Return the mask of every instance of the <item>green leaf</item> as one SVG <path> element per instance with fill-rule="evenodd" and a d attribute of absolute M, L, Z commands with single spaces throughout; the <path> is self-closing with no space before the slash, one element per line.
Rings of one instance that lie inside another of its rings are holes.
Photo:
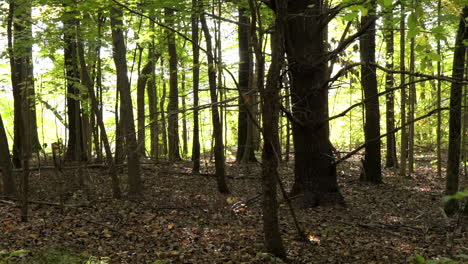
<path fill-rule="evenodd" d="M 358 13 L 354 12 L 353 12 L 346 14 L 343 18 L 344 20 L 349 21 L 353 21 L 358 15 Z"/>
<path fill-rule="evenodd" d="M 394 0 L 383 0 L 383 3 L 385 7 L 388 7 L 392 5 L 393 1 Z"/>

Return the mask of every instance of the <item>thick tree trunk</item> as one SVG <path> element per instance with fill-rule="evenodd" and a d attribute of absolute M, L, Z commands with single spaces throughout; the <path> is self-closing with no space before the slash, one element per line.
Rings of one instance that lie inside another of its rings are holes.
<path fill-rule="evenodd" d="M 395 133 L 389 133 L 395 129 L 395 96 L 393 92 L 386 93 L 386 129 L 387 133 L 386 142 L 387 149 L 386 150 L 386 159 L 385 166 L 388 168 L 396 168 L 398 163 L 397 155 L 396 150 L 396 140 Z M 394 65 L 394 32 L 393 11 L 391 7 L 386 10 L 387 13 L 384 18 L 384 30 L 383 34 L 386 45 L 386 69 L 393 69 Z M 385 88 L 388 92 L 388 90 L 394 87 L 395 82 L 393 73 L 386 73 Z"/>
<path fill-rule="evenodd" d="M 361 61 L 366 64 L 361 67 L 361 82 L 364 93 L 365 121 L 364 131 L 366 144 L 363 165 L 363 170 L 361 173 L 361 180 L 377 184 L 382 182 L 381 169 L 381 155 L 380 126 L 380 119 L 379 102 L 376 71 L 375 62 L 375 6 L 375 1 L 370 1 L 369 15 L 362 17 L 361 22 L 362 27 L 366 26 L 370 23 L 367 31 L 360 37 L 360 45 Z"/>
<path fill-rule="evenodd" d="M 252 89 L 248 86 L 253 82 L 250 81 L 252 66 L 250 47 L 250 20 L 245 7 L 238 7 L 239 17 L 238 35 L 239 49 L 239 89 L 241 93 L 241 99 L 239 102 L 238 127 L 238 132 L 236 160 L 238 162 L 243 162 L 244 153 L 247 149 L 246 159 L 244 161 L 255 161 L 253 141 L 253 131 L 249 131 L 249 128 L 252 122 L 248 111 L 252 112 L 249 105 L 252 104 L 254 94 L 246 94 Z M 249 137 L 249 132 L 252 134 Z"/>
<path fill-rule="evenodd" d="M 8 141 L 3 122 L 1 115 L 0 116 L 0 167 L 2 176 L 3 186 L 3 194 L 7 197 L 12 197 L 16 196 L 17 192 L 16 184 L 13 176 L 13 172 L 12 167 L 11 158 L 9 150 Z"/>
<path fill-rule="evenodd" d="M 209 84 L 211 103 L 213 129 L 215 145 L 214 147 L 215 163 L 217 182 L 218 189 L 220 193 L 226 194 L 230 192 L 228 187 L 226 183 L 225 166 L 225 161 L 223 141 L 223 135 L 219 112 L 217 96 L 216 91 L 216 70 L 215 63 L 213 55 L 212 42 L 210 33 L 207 24 L 206 20 L 203 14 L 200 15 L 200 20 L 205 37 L 208 54 L 207 55 L 209 70 L 208 74 L 209 80 Z"/>
<path fill-rule="evenodd" d="M 192 19 L 191 25 L 192 29 L 192 37 L 193 45 L 192 43 L 193 59 L 193 78 L 192 76 L 193 84 L 193 105 L 194 109 L 193 114 L 193 138 L 192 149 L 193 173 L 197 175 L 200 171 L 200 146 L 199 123 L 199 112 L 198 108 L 199 104 L 199 81 L 200 77 L 199 54 L 199 19 L 199 15 L 197 12 L 193 11 L 191 19 Z M 198 5 L 197 0 L 192 0 L 192 9 L 194 10 L 198 10 Z"/>
<path fill-rule="evenodd" d="M 126 142 L 127 164 L 128 173 L 129 197 L 136 198 L 142 195 L 143 188 L 140 173 L 140 164 L 138 147 L 136 137 L 134 120 L 131 93 L 127 72 L 126 55 L 126 50 L 123 33 L 123 12 L 117 7 L 113 6 L 111 9 L 111 20 L 113 47 L 113 54 L 115 65 L 117 72 L 117 87 L 121 95 L 121 120 L 124 137 Z"/>
<path fill-rule="evenodd" d="M 24 138 L 22 138 L 20 129 L 22 120 L 20 120 L 21 110 L 27 100 L 29 104 L 27 107 L 29 123 L 28 128 L 32 130 L 28 132 L 31 135 L 30 142 L 31 151 L 38 152 L 41 148 L 38 137 L 35 104 L 35 99 L 32 53 L 32 20 L 31 15 L 32 1 L 28 0 L 11 0 L 9 6 L 8 23 L 7 28 L 9 57 L 10 55 L 11 76 L 14 100 L 14 134 L 13 157 L 13 165 L 18 168 L 22 166 L 21 160 L 23 155 L 22 151 Z M 30 98 L 25 98 L 20 87 L 26 85 Z"/>
<path fill-rule="evenodd" d="M 447 165 L 446 186 L 445 195 L 452 195 L 458 191 L 459 185 L 461 137 L 461 109 L 463 89 L 463 83 L 457 82 L 451 83 L 450 100 L 449 135 L 449 144 Z M 465 46 L 464 41 L 468 40 L 468 24 L 466 20 L 468 17 L 468 5 L 464 7 L 462 16 L 459 25 L 456 38 L 452 74 L 452 78 L 462 80 L 464 76 L 465 58 L 464 60 L 466 46 Z M 453 199 L 445 204 L 445 212 L 449 215 L 454 214 L 458 209 L 458 201 Z"/>
<path fill-rule="evenodd" d="M 292 191 L 292 195 L 303 194 L 304 206 L 341 203 L 343 199 L 338 189 L 336 169 L 334 158 L 333 147 L 329 139 L 328 118 L 327 110 L 328 100 L 328 92 L 325 82 L 328 70 L 324 44 L 325 43 L 323 27 L 321 23 L 324 13 L 322 0 L 297 0 L 288 2 L 288 27 L 285 38 L 287 52 L 291 75 L 291 99 L 293 115 L 300 123 L 294 122 L 292 127 L 293 133 L 295 156 L 295 180 Z M 309 15 L 300 15 L 305 13 Z"/>
<path fill-rule="evenodd" d="M 78 66 L 77 39 L 77 23 L 76 12 L 72 11 L 65 11 L 63 22 L 64 26 L 64 59 L 67 83 L 67 99 L 68 129 L 68 137 L 67 150 L 64 158 L 68 161 L 85 161 L 87 157 L 84 147 L 83 131 L 81 109 L 79 84 L 80 76 Z M 64 6 L 64 9 L 71 8 L 70 6 Z"/>
<path fill-rule="evenodd" d="M 170 73 L 169 84 L 170 85 L 169 92 L 169 101 L 167 110 L 168 112 L 168 133 L 169 155 L 169 160 L 174 161 L 181 160 L 179 149 L 178 114 L 178 66 L 177 64 L 178 62 L 175 35 L 173 31 L 167 31 L 167 38 L 169 58 L 169 69 Z M 165 9 L 166 23 L 171 24 L 173 23 L 172 18 L 174 15 L 174 10 L 167 8 Z"/>
<path fill-rule="evenodd" d="M 415 78 L 414 75 L 409 75 L 409 97 L 408 106 L 409 110 L 408 117 L 407 121 L 411 123 L 409 124 L 408 143 L 408 172 L 410 176 L 414 171 L 414 155 L 415 133 L 415 125 L 412 121 L 415 117 L 416 92 L 416 85 L 414 82 Z M 410 72 L 415 72 L 415 66 L 416 68 L 415 61 L 415 37 L 413 36 L 410 40 L 410 60 L 409 67 Z M 413 17 L 415 15 L 414 8 L 416 8 L 414 0 L 411 1 L 411 6 L 413 10 L 412 13 Z"/>

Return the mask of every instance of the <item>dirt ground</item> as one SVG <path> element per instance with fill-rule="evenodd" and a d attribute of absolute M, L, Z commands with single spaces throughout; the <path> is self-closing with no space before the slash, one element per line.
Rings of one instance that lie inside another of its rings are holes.
<path fill-rule="evenodd" d="M 137 201 L 111 199 L 107 170 L 101 167 L 66 169 L 62 175 L 49 168 L 33 171 L 31 178 L 31 202 L 29 223 L 19 222 L 19 207 L 15 202 L 7 201 L 2 198 L 0 202 L 0 251 L 8 252 L 25 249 L 30 252 L 11 259 L 11 263 L 84 263 L 83 259 L 94 260 L 87 263 L 268 263 L 278 261 L 263 253 L 260 199 L 259 165 L 240 166 L 232 163 L 228 165 L 229 185 L 233 194 L 227 196 L 218 194 L 212 169 L 204 168 L 203 175 L 191 175 L 190 163 L 184 162 L 174 164 L 160 162 L 156 164 L 147 163 L 142 166 L 145 190 L 144 199 Z M 297 239 L 297 235 L 289 209 L 284 202 L 280 207 L 280 222 L 284 243 L 287 249 L 289 263 L 417 263 L 413 258 L 418 254 L 427 259 L 451 258 L 462 263 L 468 263 L 468 225 L 468 219 L 459 215 L 448 219 L 443 212 L 441 200 L 443 196 L 444 178 L 437 178 L 435 168 L 418 168 L 410 179 L 402 179 L 389 170 L 384 171 L 384 185 L 370 185 L 359 182 L 359 167 L 352 162 L 345 162 L 339 168 L 339 185 L 348 207 L 319 207 L 311 209 L 295 208 L 299 223 L 309 237 L 309 241 L 304 242 Z M 293 166 L 282 165 L 280 173 L 287 189 L 293 184 Z M 53 262 L 49 255 L 69 255 L 69 260 L 64 262 Z M 122 187 L 126 192 L 125 175 L 122 170 Z M 60 206 L 60 195 L 64 201 L 64 206 Z"/>

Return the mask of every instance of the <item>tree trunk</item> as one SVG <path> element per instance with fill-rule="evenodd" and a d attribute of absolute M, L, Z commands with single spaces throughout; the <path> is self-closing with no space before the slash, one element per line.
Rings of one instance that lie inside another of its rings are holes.
<path fill-rule="evenodd" d="M 136 198 L 142 195 L 143 188 L 141 180 L 139 154 L 135 130 L 131 93 L 127 72 L 126 55 L 126 50 L 123 33 L 123 12 L 118 7 L 114 6 L 111 9 L 111 20 L 113 47 L 113 56 L 117 73 L 117 88 L 120 92 L 121 96 L 121 119 L 124 137 L 126 142 L 127 164 L 128 173 L 129 197 Z"/>
<path fill-rule="evenodd" d="M 281 237 L 278 220 L 277 185 L 279 178 L 278 172 L 279 158 L 279 151 L 277 143 L 278 137 L 279 105 L 280 101 L 279 94 L 279 90 L 281 79 L 281 71 L 284 58 L 284 29 L 287 1 L 277 1 L 280 5 L 276 6 L 276 10 L 275 30 L 271 37 L 272 47 L 272 59 L 267 77 L 266 88 L 261 93 L 263 100 L 262 108 L 263 120 L 263 131 L 264 145 L 262 155 L 262 196 L 263 228 L 265 247 L 268 253 L 272 254 L 280 258 L 286 258 L 286 252 Z"/>
<path fill-rule="evenodd" d="M 405 18 L 404 11 L 405 7 L 403 1 L 400 4 L 400 10 L 401 14 L 400 21 L 400 71 L 402 71 L 400 76 L 401 94 L 401 106 L 400 104 L 401 112 L 401 135 L 400 166 L 400 174 L 402 177 L 406 177 L 407 156 L 408 140 L 406 122 L 406 87 L 404 86 L 405 82 L 405 76 L 404 71 L 406 70 L 405 63 Z"/>
<path fill-rule="evenodd" d="M 192 39 L 193 43 L 192 47 L 193 55 L 193 95 L 193 105 L 194 109 L 193 114 L 193 139 L 192 148 L 193 174 L 198 174 L 200 171 L 200 146 L 199 123 L 199 112 L 198 108 L 199 104 L 199 77 L 200 73 L 199 58 L 199 24 L 199 13 L 194 11 L 198 9 L 198 5 L 197 0 L 192 0 L 192 26 Z"/>
<path fill-rule="evenodd" d="M 28 0 L 11 0 L 9 7 L 8 22 L 7 29 L 9 58 L 10 56 L 11 77 L 13 90 L 14 102 L 14 133 L 13 156 L 13 163 L 15 167 L 20 168 L 22 163 L 23 154 L 22 152 L 24 138 L 22 138 L 20 129 L 22 120 L 20 120 L 21 110 L 27 101 L 31 104 L 27 107 L 30 123 L 27 127 L 32 130 L 28 132 L 31 135 L 30 142 L 31 151 L 38 152 L 41 148 L 38 137 L 35 104 L 35 99 L 32 53 L 32 20 L 31 15 L 32 1 Z M 28 93 L 31 98 L 23 98 L 20 85 L 27 85 Z"/>
<path fill-rule="evenodd" d="M 95 117 L 96 122 L 101 132 L 101 136 L 103 143 L 105 151 L 107 164 L 109 167 L 109 174 L 111 181 L 111 186 L 114 199 L 121 199 L 120 181 L 118 177 L 117 170 L 112 152 L 108 138 L 106 129 L 103 120 L 102 112 L 100 112 L 99 108 L 99 104 L 95 94 L 94 87 L 92 80 L 87 69 L 86 62 L 85 62 L 83 46 L 79 42 L 78 48 L 81 70 L 82 68 L 82 77 L 83 83 L 87 89 L 89 98 L 91 102 L 91 109 L 92 113 Z"/>
<path fill-rule="evenodd" d="M 409 109 L 408 117 L 407 121 L 411 123 L 409 124 L 408 145 L 408 172 L 410 176 L 414 171 L 414 155 L 415 133 L 415 127 L 412 121 L 415 117 L 416 92 L 416 85 L 413 80 L 415 80 L 414 75 L 409 75 Z M 410 40 L 410 72 L 415 72 L 415 37 L 413 36 Z M 414 10 L 415 6 L 414 0 L 412 0 L 411 5 L 413 10 L 411 15 L 415 16 Z"/>
<path fill-rule="evenodd" d="M 186 89 L 185 70 L 183 70 L 182 73 L 182 80 L 181 89 L 183 94 L 182 99 L 182 113 L 183 111 L 182 118 L 182 148 L 183 156 L 186 157 L 188 153 L 188 141 L 187 122 L 186 101 L 186 95 L 187 97 Z"/>
<path fill-rule="evenodd" d="M 214 149 L 215 161 L 215 165 L 218 189 L 220 193 L 226 194 L 230 192 L 228 187 L 226 183 L 225 168 L 225 161 L 223 141 L 223 136 L 222 127 L 220 121 L 219 111 L 217 103 L 218 103 L 216 91 L 216 70 L 215 63 L 213 56 L 212 42 L 210 33 L 208 28 L 207 23 L 203 14 L 200 15 L 200 20 L 205 37 L 206 41 L 207 51 L 207 56 L 209 68 L 208 76 L 209 78 L 209 85 L 211 101 L 212 118 L 214 138 L 215 144 Z"/>
<path fill-rule="evenodd" d="M 387 133 L 386 142 L 387 147 L 386 152 L 386 161 L 385 166 L 388 168 L 394 168 L 398 167 L 398 162 L 396 150 L 396 140 L 395 133 L 389 133 L 395 129 L 395 96 L 393 92 L 388 92 L 386 95 L 386 129 Z M 384 17 L 384 30 L 383 34 L 386 45 L 386 68 L 393 70 L 394 64 L 394 31 L 393 12 L 392 7 L 386 10 L 387 13 Z M 394 87 L 395 83 L 394 77 L 393 73 L 386 73 L 385 86 L 386 91 Z"/>
<path fill-rule="evenodd" d="M 67 84 L 67 99 L 68 129 L 68 139 L 67 150 L 64 158 L 68 161 L 86 161 L 86 152 L 84 148 L 83 129 L 83 124 L 82 120 L 79 84 L 80 76 L 78 66 L 77 39 L 77 13 L 74 11 L 66 11 L 63 18 L 64 30 L 64 59 Z M 70 6 L 64 5 L 64 9 L 73 8 Z"/>
<path fill-rule="evenodd" d="M 455 82 L 451 84 L 450 99 L 449 135 L 449 144 L 447 165 L 446 186 L 445 195 L 452 195 L 458 191 L 459 187 L 459 179 L 461 139 L 461 109 L 463 89 L 463 84 L 459 82 Z M 465 62 L 464 58 L 465 54 L 465 46 L 464 41 L 468 40 L 468 26 L 466 19 L 468 16 L 468 4 L 463 8 L 463 12 L 458 29 L 455 44 L 455 49 L 453 63 L 452 78 L 459 80 L 464 79 L 464 72 Z M 454 214 L 458 209 L 458 204 L 457 200 L 453 199 L 445 204 L 445 212 L 449 215 Z"/>
<path fill-rule="evenodd" d="M 442 131 L 441 127 L 442 125 L 442 114 L 440 110 L 437 114 L 437 127 L 436 131 L 437 143 L 437 173 L 438 177 L 442 177 L 442 149 L 441 151 Z M 441 108 L 442 81 L 437 79 L 437 109 Z M 441 11 L 442 5 L 441 0 L 438 0 L 437 13 L 438 11 L 437 24 L 439 27 L 441 24 Z M 437 75 L 441 77 L 442 71 L 442 65 L 440 59 L 437 63 Z M 441 54 L 441 41 L 439 38 L 437 41 L 437 54 Z"/>
<path fill-rule="evenodd" d="M 255 161 L 255 158 L 253 142 L 253 133 L 251 125 L 252 125 L 252 121 L 248 112 L 253 112 L 250 105 L 253 103 L 253 94 L 249 93 L 250 90 L 252 65 L 251 46 L 249 42 L 250 36 L 250 20 L 246 8 L 242 6 L 238 8 L 239 16 L 238 36 L 239 48 L 239 81 L 238 83 L 240 92 L 242 93 L 241 98 L 239 101 L 238 130 L 236 162 L 247 161 Z M 244 154 L 245 150 L 248 153 Z"/>
<path fill-rule="evenodd" d="M 321 204 L 331 204 L 342 203 L 343 199 L 338 189 L 336 167 L 334 160 L 333 147 L 329 139 L 328 118 L 327 110 L 328 100 L 328 90 L 325 82 L 328 71 L 324 43 L 324 31 L 321 22 L 326 12 L 323 8 L 323 0 L 297 0 L 288 2 L 288 22 L 285 40 L 291 75 L 291 99 L 293 116 L 301 123 L 294 122 L 292 127 L 295 153 L 295 180 L 292 191 L 292 195 L 303 194 L 304 206 L 315 206 Z M 305 13 L 309 15 L 299 15 Z"/>
<path fill-rule="evenodd" d="M 146 87 L 149 82 L 148 79 L 151 78 L 151 74 L 152 74 L 151 70 L 154 69 L 152 62 L 148 62 L 141 71 L 137 81 L 137 118 L 138 130 L 137 134 L 138 144 L 140 155 L 145 156 L 146 151 L 145 144 L 146 140 L 146 136 L 145 129 L 146 131 L 145 118 L 145 91 Z M 151 60 L 153 58 L 148 58 Z M 152 108 L 150 104 L 150 109 Z"/>
<path fill-rule="evenodd" d="M 167 109 L 168 113 L 168 133 L 169 155 L 169 161 L 177 161 L 181 160 L 179 152 L 178 112 L 178 62 L 176 44 L 175 36 L 174 32 L 168 30 L 166 34 L 167 34 L 167 38 L 169 58 L 169 69 L 170 73 L 169 84 L 169 101 Z M 166 23 L 173 24 L 174 10 L 169 8 L 165 8 Z"/>
<path fill-rule="evenodd" d="M 366 144 L 363 165 L 363 170 L 361 173 L 361 180 L 377 184 L 382 182 L 381 167 L 381 155 L 380 126 L 380 119 L 379 102 L 376 71 L 375 60 L 375 19 L 376 1 L 371 1 L 368 15 L 362 17 L 361 22 L 362 27 L 366 26 L 370 23 L 368 30 L 360 37 L 360 45 L 361 61 L 366 64 L 361 67 L 361 82 L 364 93 L 365 121 L 364 131 Z"/>
<path fill-rule="evenodd" d="M 12 167 L 11 158 L 9 150 L 8 141 L 3 122 L 1 115 L 0 116 L 0 167 L 2 176 L 3 186 L 3 192 L 6 197 L 16 197 L 17 191 L 15 180 L 14 180 Z"/>

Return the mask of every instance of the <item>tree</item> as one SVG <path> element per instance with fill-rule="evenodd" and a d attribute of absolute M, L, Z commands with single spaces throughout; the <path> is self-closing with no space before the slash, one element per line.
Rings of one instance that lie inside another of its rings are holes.
<path fill-rule="evenodd" d="M 64 159 L 70 161 L 84 161 L 87 159 L 84 145 L 82 111 L 80 98 L 81 94 L 80 89 L 80 78 L 77 48 L 77 31 L 78 15 L 76 11 L 72 11 L 76 6 L 64 4 L 63 25 L 64 47 L 64 65 L 66 74 L 67 90 L 67 101 L 68 127 L 68 139 L 67 150 Z"/>
<path fill-rule="evenodd" d="M 400 174 L 402 177 L 406 177 L 407 160 L 408 148 L 408 138 L 406 125 L 408 121 L 406 115 L 406 105 L 407 99 L 405 83 L 405 73 L 404 73 L 406 69 L 405 64 L 405 38 L 405 16 L 404 11 L 405 9 L 404 2 L 400 2 L 400 15 L 401 13 L 400 22 L 400 69 L 401 73 L 400 75 L 401 95 L 401 101 L 400 105 L 401 111 L 401 125 L 402 127 L 401 131 L 401 135 L 400 164 Z"/>
<path fill-rule="evenodd" d="M 386 100 L 386 135 L 387 133 L 386 142 L 387 147 L 386 152 L 386 159 L 385 166 L 388 168 L 396 168 L 398 164 L 397 154 L 396 149 L 396 140 L 395 133 L 391 133 L 395 128 L 395 97 L 393 92 L 390 92 L 390 89 L 394 87 L 395 82 L 394 75 L 391 71 L 385 74 L 386 77 L 385 82 L 385 88 L 387 92 L 385 100 Z M 385 67 L 392 70 L 394 67 L 394 36 L 393 7 L 386 7 L 386 13 L 384 16 L 384 30 L 383 35 L 386 45 L 386 63 Z"/>
<path fill-rule="evenodd" d="M 464 77 L 465 61 L 465 53 L 466 45 L 465 43 L 468 39 L 468 24 L 466 19 L 468 18 L 468 5 L 464 6 L 457 32 L 455 44 L 455 48 L 453 60 L 452 77 L 453 78 L 459 81 L 451 83 L 450 98 L 449 134 L 449 142 L 446 179 L 446 195 L 452 195 L 458 192 L 459 186 L 459 179 L 461 140 L 461 110 L 463 90 L 463 85 L 461 81 Z M 455 213 L 458 209 L 458 205 L 457 200 L 453 199 L 445 204 L 445 212 L 450 215 Z"/>
<path fill-rule="evenodd" d="M 192 36 L 193 70 L 192 84 L 193 92 L 193 105 L 194 109 L 193 114 L 193 133 L 192 154 L 193 168 L 192 172 L 197 175 L 200 171 L 200 148 L 199 113 L 198 107 L 199 105 L 199 91 L 200 69 L 199 55 L 200 51 L 199 46 L 199 23 L 198 4 L 198 0 L 192 0 L 192 7 L 191 26 Z"/>
<path fill-rule="evenodd" d="M 142 195 L 143 188 L 141 180 L 139 155 L 133 113 L 132 101 L 129 82 L 127 73 L 126 50 L 123 33 L 123 11 L 116 6 L 112 6 L 110 11 L 113 48 L 113 56 L 115 65 L 117 72 L 117 88 L 120 92 L 121 114 L 121 119 L 124 137 L 126 143 L 127 163 L 129 190 L 129 196 L 136 199 Z"/>
<path fill-rule="evenodd" d="M 271 40 L 272 44 L 272 58 L 266 81 L 266 87 L 260 91 L 263 101 L 262 107 L 263 135 L 264 142 L 262 154 L 262 194 L 263 229 L 265 245 L 267 251 L 275 256 L 282 258 L 286 258 L 286 252 L 283 245 L 279 228 L 278 217 L 277 184 L 279 177 L 277 168 L 279 164 L 279 147 L 276 143 L 278 140 L 278 133 L 279 105 L 280 101 L 279 94 L 279 89 L 281 81 L 281 71 L 284 60 L 284 27 L 286 19 L 287 1 L 276 0 L 276 9 L 275 30 L 272 34 Z"/>
<path fill-rule="evenodd" d="M 168 113 L 168 134 L 169 156 L 169 160 L 174 161 L 182 160 L 179 153 L 179 143 L 178 120 L 178 69 L 177 65 L 178 63 L 176 43 L 175 35 L 173 31 L 168 31 L 167 34 L 168 35 L 167 40 L 169 60 L 169 77 L 169 101 L 167 109 Z M 170 8 L 165 8 L 165 14 L 166 20 L 168 24 L 173 24 L 174 10 Z"/>
<path fill-rule="evenodd" d="M 3 184 L 3 192 L 6 197 L 13 197 L 17 194 L 17 190 L 15 180 L 14 182 L 13 172 L 10 153 L 8 143 L 7 137 L 1 115 L 0 116 L 0 167 L 2 176 Z"/>
<path fill-rule="evenodd" d="M 8 40 L 8 50 L 10 59 L 11 77 L 14 100 L 14 133 L 13 156 L 13 165 L 18 168 L 21 167 L 22 153 L 24 137 L 22 139 L 20 130 L 23 121 L 20 118 L 23 106 L 27 101 L 31 104 L 27 106 L 29 118 L 31 123 L 28 127 L 30 130 L 32 151 L 36 152 L 41 149 L 38 137 L 35 104 L 34 96 L 35 98 L 32 52 L 33 39 L 32 32 L 32 19 L 31 14 L 32 4 L 32 0 L 11 0 L 9 4 L 9 9 L 7 30 Z M 28 93 L 31 98 L 25 98 L 22 92 L 22 87 L 29 90 Z"/>
<path fill-rule="evenodd" d="M 222 127 L 220 120 L 219 110 L 217 105 L 218 101 L 216 91 L 216 67 L 213 52 L 211 36 L 208 27 L 204 14 L 202 13 L 200 16 L 200 20 L 205 37 L 207 50 L 208 70 L 209 86 L 211 102 L 211 108 L 213 129 L 213 133 L 215 144 L 214 149 L 217 186 L 220 193 L 227 194 L 230 192 L 226 182 L 225 162 L 224 149 Z"/>
<path fill-rule="evenodd" d="M 294 195 L 303 194 L 304 204 L 308 206 L 315 206 L 321 204 L 328 204 L 341 203 L 343 199 L 338 189 L 336 169 L 333 152 L 334 148 L 329 140 L 328 111 L 328 90 L 326 77 L 328 69 L 325 48 L 325 33 L 324 29 L 329 18 L 323 0 L 297 0 L 288 2 L 287 16 L 291 18 L 287 20 L 287 29 L 285 35 L 285 44 L 291 77 L 291 96 L 292 112 L 294 119 L 292 125 L 295 159 L 295 180 L 291 194 Z"/>
<path fill-rule="evenodd" d="M 361 60 L 364 64 L 361 68 L 361 83 L 364 91 L 365 121 L 364 130 L 366 146 L 365 149 L 365 155 L 363 163 L 363 170 L 361 173 L 361 180 L 374 183 L 382 183 L 381 169 L 380 128 L 380 118 L 378 90 L 375 61 L 375 20 L 376 0 L 369 3 L 371 6 L 368 15 L 361 18 L 361 27 L 368 27 L 367 31 L 360 37 L 360 48 Z"/>
<path fill-rule="evenodd" d="M 250 105 L 252 104 L 254 95 L 250 93 L 251 76 L 252 68 L 252 61 L 250 39 L 250 21 L 246 8 L 239 4 L 238 10 L 239 16 L 238 34 L 239 42 L 239 80 L 238 82 L 240 94 L 238 121 L 238 128 L 237 149 L 236 158 L 237 162 L 248 161 L 255 161 L 253 138 L 253 131 L 252 116 L 250 116 L 253 112 Z"/>

